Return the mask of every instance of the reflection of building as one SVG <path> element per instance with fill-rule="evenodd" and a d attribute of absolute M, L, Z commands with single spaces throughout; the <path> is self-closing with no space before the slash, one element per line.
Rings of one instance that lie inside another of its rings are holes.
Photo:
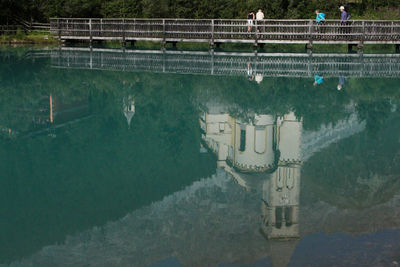
<path fill-rule="evenodd" d="M 15 137 L 27 134 L 41 134 L 46 132 L 51 129 L 59 128 L 65 125 L 77 122 L 89 116 L 89 106 L 88 99 L 86 95 L 80 98 L 74 97 L 68 98 L 62 95 L 55 95 L 50 94 L 41 96 L 36 99 L 30 101 L 28 106 L 25 102 L 16 107 L 11 104 L 7 109 L 10 115 L 4 116 L 8 113 L 4 112 L 2 119 L 5 126 L 0 125 L 1 133 L 5 134 L 10 137 Z M 4 117 L 8 117 L 8 119 L 3 120 Z"/>
<path fill-rule="evenodd" d="M 275 139 L 274 135 L 276 122 L 274 116 L 268 115 L 256 115 L 252 118 L 253 122 L 249 123 L 233 118 L 229 114 L 225 112 L 219 106 L 209 107 L 209 112 L 204 113 L 200 121 L 201 126 L 205 133 L 203 137 L 207 144 L 218 156 L 219 163 L 222 164 L 227 161 L 236 169 L 242 172 L 261 172 L 273 169 L 275 160 Z"/>
<path fill-rule="evenodd" d="M 221 105 L 209 105 L 208 110 L 201 118 L 200 123 L 204 132 L 203 139 L 211 150 L 218 155 L 218 167 L 223 168 L 232 175 L 233 179 L 247 190 L 262 190 L 262 217 L 261 230 L 268 239 L 289 239 L 299 237 L 298 215 L 299 211 L 299 198 L 301 167 L 301 143 L 302 123 L 292 112 L 283 116 L 263 115 L 255 115 L 250 117 L 250 122 L 245 122 L 231 117 Z"/>
<path fill-rule="evenodd" d="M 123 111 L 125 116 L 127 120 L 128 126 L 130 128 L 131 121 L 135 113 L 135 103 L 133 97 L 128 97 L 123 99 Z"/>
<path fill-rule="evenodd" d="M 277 119 L 277 134 L 278 140 L 277 142 L 280 155 L 277 168 L 270 178 L 265 180 L 263 186 L 262 209 L 263 215 L 263 219 L 261 227 L 264 234 L 269 238 L 295 238 L 299 236 L 298 216 L 299 212 L 299 198 L 300 188 L 301 166 L 301 139 L 302 123 L 296 119 L 293 113 L 281 117 Z"/>

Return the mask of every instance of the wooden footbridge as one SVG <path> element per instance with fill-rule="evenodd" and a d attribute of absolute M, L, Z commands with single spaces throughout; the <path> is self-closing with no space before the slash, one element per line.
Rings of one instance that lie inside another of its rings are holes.
<path fill-rule="evenodd" d="M 313 77 L 317 74 L 327 77 L 336 77 L 340 76 L 353 77 L 400 77 L 400 54 L 312 54 L 303 53 L 289 54 L 267 53 L 230 53 L 207 51 L 202 52 L 186 51 L 152 50 L 108 49 L 74 48 L 62 47 L 58 49 L 49 51 L 52 68 L 108 70 L 130 72 L 145 72 L 191 74 L 217 75 L 253 77 L 257 75 L 264 77 Z"/>
<path fill-rule="evenodd" d="M 269 43 L 306 44 L 310 50 L 313 44 L 340 44 L 357 45 L 360 49 L 365 44 L 395 44 L 398 51 L 400 47 L 400 21 L 352 20 L 344 24 L 337 20 L 328 20 L 322 25 L 317 24 L 314 20 L 255 20 L 250 28 L 247 20 L 201 19 L 197 20 L 191 19 L 102 19 L 88 18 L 82 19 L 70 18 L 51 19 L 51 33 L 61 40 L 85 40 L 89 41 L 120 40 L 124 46 L 128 42 L 133 42 L 141 40 L 161 42 L 163 46 L 169 42 L 175 44 L 179 42 L 208 42 L 212 48 L 216 44 L 228 42 L 237 43 L 250 43 L 256 46 Z"/>

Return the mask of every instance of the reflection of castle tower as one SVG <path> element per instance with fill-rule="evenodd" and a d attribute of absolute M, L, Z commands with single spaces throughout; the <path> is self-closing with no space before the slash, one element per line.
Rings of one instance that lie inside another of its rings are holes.
<path fill-rule="evenodd" d="M 278 147 L 280 151 L 280 155 L 278 167 L 271 177 L 265 180 L 263 186 L 262 208 L 263 218 L 261 228 L 266 237 L 272 239 L 287 239 L 299 237 L 298 215 L 299 211 L 300 179 L 301 175 L 301 141 L 302 123 L 296 119 L 293 113 L 291 113 L 277 119 L 278 128 L 277 126 Z"/>
<path fill-rule="evenodd" d="M 203 115 L 200 122 L 204 132 L 203 139 L 218 157 L 218 167 L 223 168 L 230 173 L 237 183 L 249 190 L 255 190 L 254 185 L 262 184 L 262 209 L 263 217 L 261 229 L 268 239 L 287 239 L 299 237 L 298 215 L 299 211 L 299 198 L 301 167 L 301 143 L 302 123 L 292 112 L 278 117 L 270 115 L 254 115 L 253 122 L 245 123 L 231 117 L 223 106 L 217 104 L 208 106 L 208 112 Z M 260 174 L 263 172 L 276 169 L 272 174 Z M 275 166 L 276 162 L 275 158 L 279 150 L 278 166 Z M 242 173 L 259 173 L 257 176 Z M 260 178 L 259 182 L 253 181 Z"/>
<path fill-rule="evenodd" d="M 274 116 L 268 115 L 255 115 L 252 122 L 245 123 L 240 120 L 231 117 L 225 110 L 225 108 L 219 105 L 214 106 L 210 105 L 207 113 L 204 113 L 200 121 L 201 127 L 205 133 L 203 137 L 207 144 L 218 156 L 219 165 L 227 161 L 236 169 L 242 172 L 262 172 L 274 168 L 275 151 L 275 138 L 274 136 L 275 122 Z"/>
<path fill-rule="evenodd" d="M 262 208 L 263 218 L 261 228 L 266 237 L 272 239 L 276 238 L 283 239 L 295 238 L 299 236 L 298 220 L 299 206 L 300 171 L 301 171 L 300 165 L 291 165 L 289 166 L 279 166 L 272 176 L 264 181 L 263 187 Z"/>
<path fill-rule="evenodd" d="M 245 172 L 262 172 L 274 168 L 274 151 L 275 147 L 274 142 L 274 117 L 270 115 L 254 115 L 254 123 L 243 123 L 238 120 L 236 120 L 233 126 L 234 128 L 233 141 L 234 151 L 232 161 L 233 166 L 239 170 Z"/>
<path fill-rule="evenodd" d="M 125 116 L 127 120 L 128 126 L 130 128 L 131 121 L 135 113 L 135 104 L 133 98 L 134 97 L 128 97 L 123 100 L 123 111 Z"/>

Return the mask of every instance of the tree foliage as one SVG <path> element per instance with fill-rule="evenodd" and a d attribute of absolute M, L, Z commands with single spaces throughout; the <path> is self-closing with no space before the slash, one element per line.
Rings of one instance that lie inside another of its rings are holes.
<path fill-rule="evenodd" d="M 8 0 L 0 0 L 0 23 L 4 23 L 15 15 L 28 20 L 45 21 L 52 17 L 134 17 L 157 18 L 163 17 L 168 18 L 174 17 L 181 18 L 218 18 L 233 19 L 246 18 L 247 13 L 251 10 L 263 9 L 267 18 L 314 18 L 314 9 L 320 9 L 331 19 L 340 17 L 338 7 L 347 1 L 333 0 L 222 0 L 161 0 L 157 1 L 147 0 L 22 0 L 18 1 Z M 347 9 L 351 11 L 352 17 L 387 18 L 393 19 L 400 18 L 399 8 L 400 4 L 399 0 L 388 0 L 382 1 L 364 0 L 359 3 L 347 4 Z"/>

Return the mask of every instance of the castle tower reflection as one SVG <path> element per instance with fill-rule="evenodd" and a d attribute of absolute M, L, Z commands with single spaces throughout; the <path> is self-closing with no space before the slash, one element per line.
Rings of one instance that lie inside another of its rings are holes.
<path fill-rule="evenodd" d="M 301 146 L 302 120 L 296 117 L 293 112 L 280 116 L 264 114 L 255 114 L 247 116 L 249 120 L 234 118 L 227 113 L 228 107 L 217 104 L 209 104 L 206 111 L 201 115 L 200 124 L 204 132 L 203 139 L 207 146 L 218 156 L 218 168 L 222 168 L 231 175 L 235 181 L 249 191 L 262 191 L 262 196 L 261 213 L 262 211 L 261 230 L 267 239 L 291 239 L 299 237 L 299 203 L 301 168 L 302 163 L 301 156 Z"/>
<path fill-rule="evenodd" d="M 123 97 L 123 112 L 126 119 L 127 120 L 128 128 L 130 128 L 132 119 L 135 113 L 135 104 L 133 96 Z"/>

